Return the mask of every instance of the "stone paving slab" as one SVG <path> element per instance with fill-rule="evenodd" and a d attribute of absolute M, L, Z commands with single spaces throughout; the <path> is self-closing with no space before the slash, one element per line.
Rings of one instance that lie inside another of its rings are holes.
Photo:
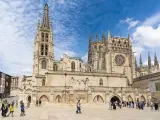
<path fill-rule="evenodd" d="M 21 117 L 20 114 L 20 110 L 19 108 L 15 108 L 14 117 L 8 117 L 4 118 L 0 117 L 0 120 L 159 120 L 160 118 L 160 112 L 158 111 L 152 111 L 148 108 L 146 108 L 142 111 L 143 110 L 140 110 L 129 108 L 118 109 L 115 111 L 108 110 L 108 106 L 106 105 L 83 105 L 82 110 L 82 114 L 76 114 L 76 107 L 74 106 L 70 106 L 64 105 L 66 106 L 60 105 L 56 105 L 50 104 L 52 105 L 45 105 L 42 107 L 33 107 L 26 109 L 26 116 Z"/>

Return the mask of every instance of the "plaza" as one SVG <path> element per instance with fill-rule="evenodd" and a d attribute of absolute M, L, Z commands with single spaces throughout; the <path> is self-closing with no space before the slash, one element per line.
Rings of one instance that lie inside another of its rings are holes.
<path fill-rule="evenodd" d="M 125 108 L 119 109 L 119 107 L 116 111 L 110 110 L 108 109 L 108 105 L 96 105 L 82 104 L 82 114 L 77 114 L 75 113 L 76 109 L 76 105 L 66 105 L 50 104 L 46 104 L 48 105 L 44 105 L 41 107 L 31 106 L 31 107 L 26 109 L 26 116 L 22 117 L 20 117 L 20 110 L 19 108 L 15 108 L 14 117 L 1 118 L 1 120 L 3 119 L 8 120 L 157 120 L 160 118 L 160 114 L 159 111 L 151 111 L 149 107 L 145 107 L 144 110 L 140 110 L 133 108 Z"/>

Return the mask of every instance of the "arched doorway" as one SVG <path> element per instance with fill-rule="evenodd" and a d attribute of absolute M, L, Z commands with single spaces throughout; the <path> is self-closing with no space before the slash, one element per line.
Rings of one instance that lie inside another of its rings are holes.
<path fill-rule="evenodd" d="M 144 96 L 142 95 L 140 99 L 141 101 L 146 102 L 146 100 Z"/>
<path fill-rule="evenodd" d="M 60 95 L 57 95 L 56 99 L 55 100 L 56 103 L 61 103 L 62 101 L 62 99 Z"/>
<path fill-rule="evenodd" d="M 114 96 L 110 99 L 110 103 L 111 101 L 112 103 L 118 101 L 116 102 L 120 102 L 122 101 L 118 98 L 120 97 Z"/>
<path fill-rule="evenodd" d="M 128 101 L 131 102 L 133 101 L 133 99 L 129 94 L 128 99 Z"/>
<path fill-rule="evenodd" d="M 99 95 L 96 95 L 93 100 L 94 103 L 104 103 L 104 102 L 103 98 Z"/>
<path fill-rule="evenodd" d="M 28 96 L 27 101 L 29 101 L 31 104 L 31 96 Z"/>
<path fill-rule="evenodd" d="M 40 100 L 43 102 L 41 103 L 45 102 L 43 103 L 49 102 L 49 100 L 47 96 L 46 95 L 42 95 L 40 98 Z"/>

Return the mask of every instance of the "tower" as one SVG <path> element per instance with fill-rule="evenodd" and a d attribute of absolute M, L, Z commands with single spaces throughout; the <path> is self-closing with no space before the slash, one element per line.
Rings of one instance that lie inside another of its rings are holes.
<path fill-rule="evenodd" d="M 151 58 L 149 52 L 148 53 L 148 71 L 150 74 L 151 70 Z"/>
<path fill-rule="evenodd" d="M 34 60 L 33 71 L 33 75 L 44 75 L 48 70 L 52 70 L 53 68 L 53 59 L 54 61 L 53 48 L 54 44 L 53 43 L 52 30 L 52 26 L 50 22 L 49 15 L 49 11 L 48 4 L 45 4 L 44 11 L 44 13 L 41 25 L 39 22 L 38 25 L 37 29 L 37 33 L 34 43 Z"/>
<path fill-rule="evenodd" d="M 157 69 L 159 69 L 159 63 L 155 52 L 154 61 L 154 67 Z"/>
<path fill-rule="evenodd" d="M 142 57 L 140 53 L 140 62 L 139 60 L 140 64 L 139 62 L 140 66 L 140 72 L 142 72 L 143 63 L 142 62 Z"/>

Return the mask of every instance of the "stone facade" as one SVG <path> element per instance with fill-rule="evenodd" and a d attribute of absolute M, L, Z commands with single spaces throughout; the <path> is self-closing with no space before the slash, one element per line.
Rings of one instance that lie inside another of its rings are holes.
<path fill-rule="evenodd" d="M 151 57 L 149 53 L 148 54 L 148 64 L 146 65 L 144 65 L 142 60 L 142 56 L 140 55 L 139 65 L 138 67 L 137 62 L 135 58 L 135 67 L 136 65 L 135 69 L 136 73 L 136 77 L 145 76 L 146 75 L 155 73 L 160 72 L 158 59 L 156 55 L 156 54 L 155 52 L 154 59 L 154 64 L 151 63 Z"/>
<path fill-rule="evenodd" d="M 135 101 L 138 99 L 148 102 L 151 98 L 150 94 L 147 90 L 143 89 L 137 89 L 132 87 L 133 83 L 133 79 L 136 75 L 135 66 L 135 60 L 134 56 L 132 52 L 132 45 L 129 34 L 127 38 L 112 37 L 108 31 L 107 39 L 103 32 L 101 41 L 96 33 L 96 41 L 93 40 L 91 35 L 89 39 L 88 58 L 88 64 L 86 64 L 79 58 L 75 57 L 71 57 L 65 54 L 61 60 L 54 60 L 54 46 L 52 32 L 52 26 L 49 17 L 49 11 L 47 3 L 44 8 L 44 14 L 42 24 L 38 23 L 37 35 L 34 44 L 34 56 L 33 75 L 28 77 L 27 76 L 23 77 L 22 84 L 19 94 L 19 99 L 25 102 L 30 101 L 35 104 L 36 100 L 42 100 L 43 103 L 47 102 L 56 103 L 75 103 L 79 99 L 81 99 L 82 103 L 106 103 L 117 100 L 120 101 Z"/>

